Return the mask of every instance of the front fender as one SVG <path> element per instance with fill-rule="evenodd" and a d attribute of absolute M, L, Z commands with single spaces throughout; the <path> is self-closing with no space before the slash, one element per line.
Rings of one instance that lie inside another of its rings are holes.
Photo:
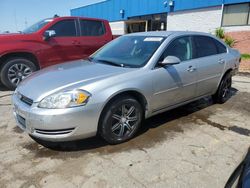
<path fill-rule="evenodd" d="M 92 96 L 96 103 L 101 104 L 100 111 L 102 112 L 103 110 L 110 100 L 114 98 L 114 97 L 123 93 L 130 92 L 135 92 L 143 96 L 147 104 L 147 109 L 145 114 L 145 118 L 146 117 L 150 116 L 152 109 L 151 111 L 153 91 L 152 80 L 148 74 L 137 76 L 136 75 L 136 79 L 133 75 L 131 79 L 126 81 L 127 82 L 119 81 L 118 82 L 112 84 L 107 87 L 101 88 L 94 92 Z"/>

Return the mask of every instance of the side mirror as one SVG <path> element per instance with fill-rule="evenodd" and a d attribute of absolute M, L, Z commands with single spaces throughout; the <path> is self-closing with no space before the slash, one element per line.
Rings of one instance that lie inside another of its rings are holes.
<path fill-rule="evenodd" d="M 56 36 L 56 32 L 53 30 L 48 30 L 44 32 L 44 40 L 46 41 L 50 39 L 51 38 Z"/>
<path fill-rule="evenodd" d="M 169 65 L 173 65 L 178 64 L 182 61 L 177 57 L 173 56 L 168 56 L 159 64 L 163 66 Z"/>

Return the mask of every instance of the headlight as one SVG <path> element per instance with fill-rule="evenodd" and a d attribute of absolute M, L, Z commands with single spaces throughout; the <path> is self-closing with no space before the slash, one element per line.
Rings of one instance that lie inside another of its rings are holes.
<path fill-rule="evenodd" d="M 87 92 L 82 90 L 74 90 L 72 91 L 67 91 L 55 94 L 49 96 L 44 98 L 39 104 L 38 107 L 43 108 L 54 109 L 58 109 L 74 107 L 85 105 L 87 103 L 90 96 L 91 95 Z"/>

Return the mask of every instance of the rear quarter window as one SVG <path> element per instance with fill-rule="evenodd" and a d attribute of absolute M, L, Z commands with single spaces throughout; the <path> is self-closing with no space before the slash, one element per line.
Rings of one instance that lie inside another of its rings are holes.
<path fill-rule="evenodd" d="M 81 36 L 101 36 L 105 34 L 105 27 L 102 21 L 86 20 L 80 20 L 80 24 Z"/>
<path fill-rule="evenodd" d="M 224 45 L 220 42 L 216 40 L 214 40 L 217 48 L 217 50 L 219 54 L 224 53 L 228 52 L 227 51 L 227 49 L 225 45 Z"/>

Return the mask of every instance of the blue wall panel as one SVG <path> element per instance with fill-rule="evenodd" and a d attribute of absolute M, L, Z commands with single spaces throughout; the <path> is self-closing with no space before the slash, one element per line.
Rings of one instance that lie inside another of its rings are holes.
<path fill-rule="evenodd" d="M 239 3 L 250 2 L 250 0 L 224 0 L 225 5 L 226 4 L 230 4 Z"/>
<path fill-rule="evenodd" d="M 168 0 L 109 0 L 102 2 L 77 8 L 71 10 L 71 16 L 81 16 L 99 18 L 106 19 L 110 21 L 126 20 L 129 17 L 152 14 L 162 13 L 172 11 L 178 11 L 192 9 L 203 8 L 215 6 L 219 6 L 223 4 L 229 4 L 246 2 L 250 2 L 250 0 L 175 0 L 175 4 L 174 8 L 170 11 L 169 7 L 164 6 L 164 3 Z M 122 8 L 125 12 L 124 17 L 119 13 Z"/>
<path fill-rule="evenodd" d="M 216 6 L 222 5 L 223 0 L 176 0 L 175 2 L 174 11 L 186 10 L 190 9 L 194 9 L 207 7 Z"/>
<path fill-rule="evenodd" d="M 129 17 L 143 15 L 167 12 L 167 8 L 164 5 L 165 0 L 107 0 L 107 1 L 87 6 L 74 9 L 71 10 L 71 15 L 74 16 L 82 16 L 100 18 L 106 19 L 111 21 L 118 20 L 123 20 L 128 18 Z M 123 19 L 122 15 L 119 13 L 122 8 L 125 12 L 124 18 Z"/>

